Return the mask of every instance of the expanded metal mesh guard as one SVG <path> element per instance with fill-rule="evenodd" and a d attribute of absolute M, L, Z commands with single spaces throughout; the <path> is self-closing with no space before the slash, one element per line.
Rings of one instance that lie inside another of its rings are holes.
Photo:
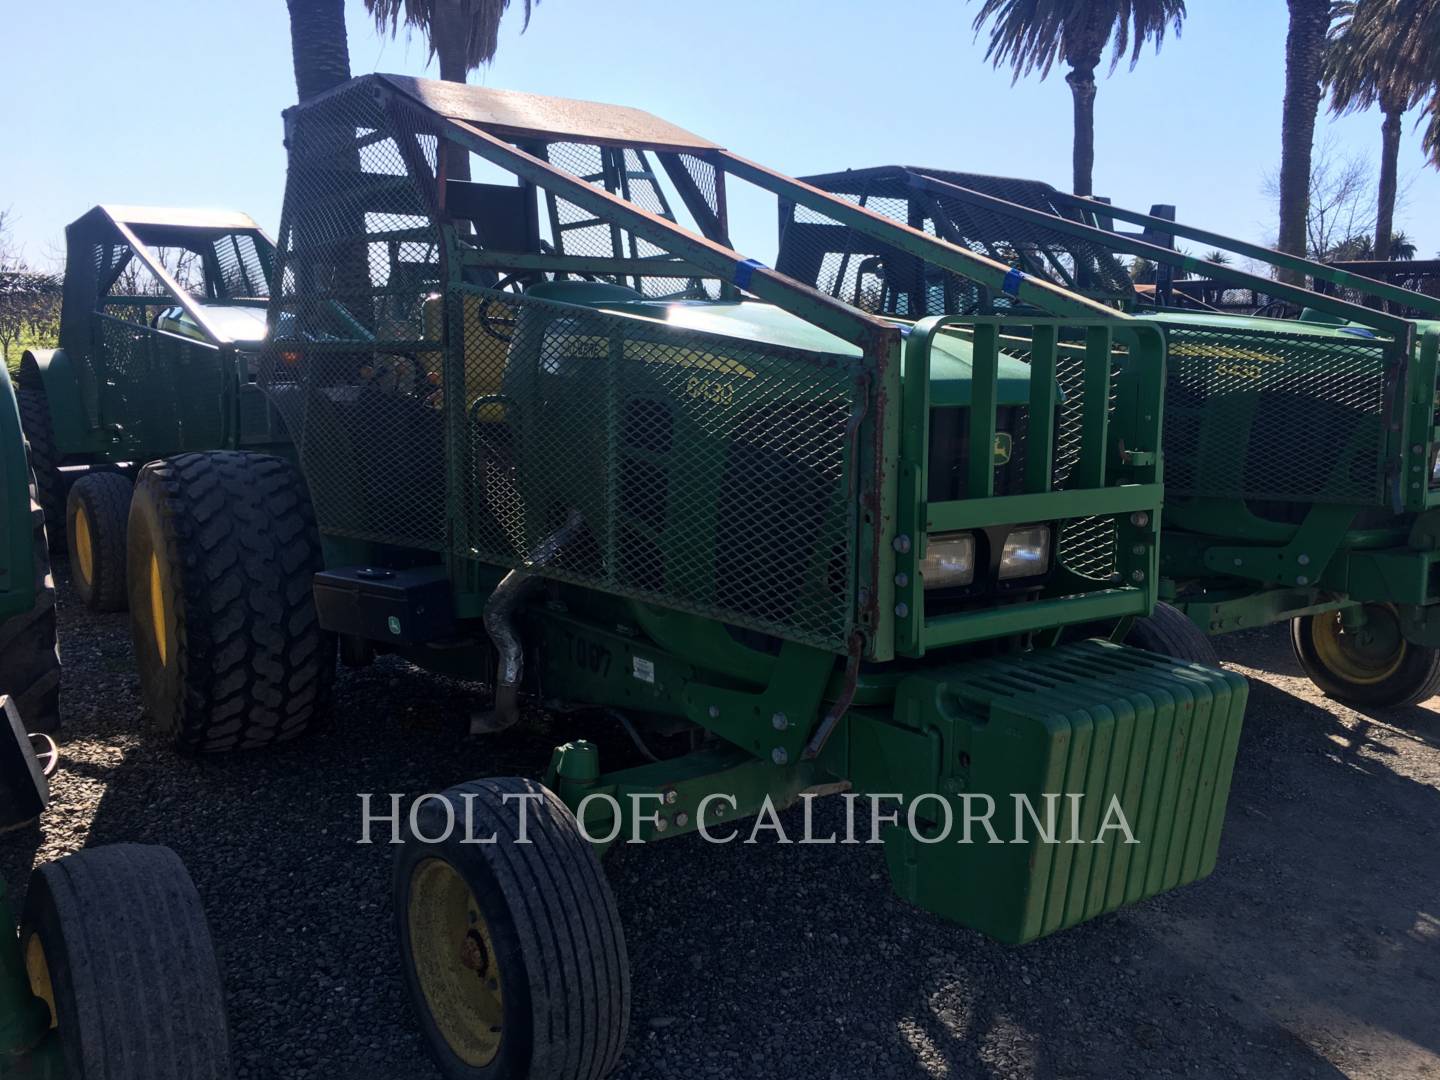
<path fill-rule="evenodd" d="M 212 449 L 222 443 L 222 359 L 219 350 L 211 345 L 143 327 L 124 319 L 96 313 L 92 320 L 96 357 L 94 377 L 99 387 L 99 406 L 104 416 L 124 418 L 117 431 L 125 451 L 174 453 L 185 450 Z"/>
<path fill-rule="evenodd" d="M 978 206 L 946 193 L 941 185 L 927 185 L 922 175 L 902 169 L 880 169 L 812 178 L 812 182 L 847 201 L 1067 289 L 1109 300 L 1132 300 L 1135 292 L 1127 272 L 1109 249 L 988 206 Z M 876 314 L 916 319 L 927 315 L 1005 313 L 1014 307 L 1009 296 L 990 292 L 965 276 L 948 271 L 803 206 L 783 204 L 779 269 L 812 283 L 823 292 Z M 1050 199 L 1053 190 L 1037 182 L 931 170 L 927 175 L 1035 210 L 1079 220 Z"/>
<path fill-rule="evenodd" d="M 401 104 L 384 105 L 368 86 L 356 86 L 323 108 L 293 113 L 288 183 L 277 252 L 276 296 L 270 306 L 271 332 L 259 365 L 259 379 L 300 450 L 319 521 L 333 533 L 437 551 L 445 546 L 445 466 L 442 420 L 432 400 L 438 393 L 442 363 L 441 235 L 433 220 L 438 141 L 424 112 Z"/>
<path fill-rule="evenodd" d="M 543 146 L 543 156 L 552 165 L 651 214 L 673 222 L 677 219 L 660 181 L 655 155 L 642 150 L 569 142 L 553 142 Z M 557 254 L 587 257 L 646 259 L 661 262 L 670 260 L 670 254 L 652 242 L 552 192 L 546 193 L 550 242 Z M 716 299 L 720 292 L 718 281 L 699 278 L 677 278 L 658 267 L 656 274 L 612 275 L 591 275 L 633 288 L 650 298 Z M 678 155 L 681 164 L 700 192 L 710 213 L 717 213 L 717 177 L 714 165 L 689 155 Z"/>
<path fill-rule="evenodd" d="M 953 232 L 946 237 L 976 252 L 1020 268 L 1028 274 L 1089 295 L 1118 300 L 1134 299 L 1134 288 L 1126 269 L 1109 247 L 1022 219 L 997 207 L 977 205 L 937 189 L 925 189 L 920 198 L 930 194 Z M 1080 222 L 1080 215 L 1057 202 L 1053 188 L 1037 181 L 928 169 L 925 175 L 1032 210 Z"/>
<path fill-rule="evenodd" d="M 455 536 L 457 554 L 503 565 L 522 565 L 570 520 L 576 529 L 542 573 L 818 646 L 842 649 L 852 628 L 855 568 L 852 561 L 854 443 L 863 407 L 858 360 L 777 347 L 488 290 L 463 288 L 449 296 L 453 355 L 463 356 L 463 398 L 446 403 L 451 425 L 458 425 L 463 526 Z M 461 389 L 453 371 L 444 386 L 447 396 Z"/>
<path fill-rule="evenodd" d="M 1362 338 L 1346 341 L 1295 333 L 1167 326 L 1168 358 L 1164 443 L 1167 492 L 1184 495 L 1306 502 L 1384 503 L 1385 421 L 1391 376 L 1396 371 L 1387 342 Z"/>
<path fill-rule="evenodd" d="M 270 293 L 264 265 L 255 238 L 248 234 L 230 234 L 215 238 L 210 244 L 219 273 L 215 285 L 220 299 L 254 298 L 259 299 L 268 298 Z"/>

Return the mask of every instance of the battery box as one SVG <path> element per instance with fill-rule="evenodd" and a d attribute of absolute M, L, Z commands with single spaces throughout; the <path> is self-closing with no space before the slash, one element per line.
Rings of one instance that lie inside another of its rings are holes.
<path fill-rule="evenodd" d="M 452 636 L 456 630 L 449 573 L 443 565 L 404 569 L 358 566 L 329 569 L 314 575 L 314 594 L 319 622 L 325 630 L 379 642 L 418 644 Z"/>

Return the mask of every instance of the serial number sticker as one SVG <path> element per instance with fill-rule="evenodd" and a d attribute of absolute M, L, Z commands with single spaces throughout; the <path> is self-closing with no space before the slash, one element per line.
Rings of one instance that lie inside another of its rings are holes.
<path fill-rule="evenodd" d="M 639 656 L 632 656 L 632 672 L 634 678 L 644 682 L 653 684 L 655 680 L 655 667 L 653 661 Z"/>

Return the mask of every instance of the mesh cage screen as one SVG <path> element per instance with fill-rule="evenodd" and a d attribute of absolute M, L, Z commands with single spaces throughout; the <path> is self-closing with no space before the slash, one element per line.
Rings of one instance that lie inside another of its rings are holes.
<path fill-rule="evenodd" d="M 1134 300 L 1134 290 L 1127 272 L 1109 249 L 987 207 L 979 207 L 945 193 L 941 186 L 926 187 L 919 175 L 907 170 L 881 168 L 812 178 L 808 181 L 850 202 L 1070 290 L 1107 300 Z M 993 294 L 970 280 L 839 223 L 823 213 L 789 203 L 782 204 L 780 269 L 815 285 L 821 291 L 874 313 L 910 318 L 942 314 L 1003 313 L 1012 309 L 1009 297 Z M 1045 213 L 1062 214 L 1048 196 L 1052 189 L 1037 182 L 933 171 L 937 178 Z"/>
<path fill-rule="evenodd" d="M 656 216 L 674 222 L 676 218 L 660 180 L 652 155 L 636 148 L 621 148 L 582 143 L 556 142 L 545 145 L 544 154 L 549 163 Z M 655 244 L 553 192 L 545 193 L 552 247 L 559 255 L 645 259 L 668 262 L 670 254 Z M 718 282 L 695 278 L 678 279 L 672 274 L 664 275 L 657 266 L 657 274 L 631 275 L 591 275 L 633 288 L 650 298 L 716 298 L 719 294 Z M 716 174 L 713 165 L 688 155 L 679 155 L 687 175 L 695 183 L 711 213 L 716 212 Z"/>
<path fill-rule="evenodd" d="M 227 299 L 248 298 L 262 299 L 269 297 L 269 288 L 260 254 L 254 237 L 248 234 L 228 234 L 214 239 L 211 243 L 219 278 L 214 284 L 219 297 Z"/>
<path fill-rule="evenodd" d="M 438 391 L 442 358 L 441 237 L 432 217 L 438 142 L 422 112 L 399 103 L 385 108 L 363 84 L 344 92 L 322 109 L 303 109 L 294 114 L 288 182 L 277 256 L 276 296 L 270 306 L 271 334 L 259 366 L 259 378 L 296 442 L 309 476 L 317 516 L 323 527 L 340 534 L 434 550 L 444 547 L 444 453 L 440 416 L 428 399 Z M 335 455 L 342 446 L 352 457 L 348 461 Z"/>
<path fill-rule="evenodd" d="M 859 361 L 782 348 L 503 293 L 467 288 L 450 294 L 450 328 L 464 371 L 446 373 L 446 394 L 464 393 L 445 408 L 457 435 L 463 525 L 455 539 L 458 554 L 504 565 L 522 564 L 572 517 L 580 527 L 542 573 L 819 646 L 841 650 L 853 627 L 853 442 L 862 412 Z"/>
<path fill-rule="evenodd" d="M 124 319 L 96 313 L 91 320 L 101 416 L 121 421 L 116 426 L 125 452 L 160 453 L 213 449 L 222 443 L 221 399 L 223 383 L 219 350 L 210 345 L 145 327 Z"/>
<path fill-rule="evenodd" d="M 1385 341 L 1339 341 L 1315 335 L 1169 326 L 1164 441 L 1167 492 L 1186 495 L 1305 502 L 1384 502 L 1385 406 L 1391 368 Z"/>
<path fill-rule="evenodd" d="M 937 187 L 933 192 L 934 204 L 953 231 L 948 239 L 1058 285 L 1095 297 L 1113 300 L 1133 300 L 1134 290 L 1129 274 L 1111 249 L 1097 241 L 1078 238 L 992 207 L 967 202 Z M 1021 207 L 1082 223 L 1079 213 L 1061 208 L 1051 186 L 1035 181 L 929 169 L 926 175 Z"/>

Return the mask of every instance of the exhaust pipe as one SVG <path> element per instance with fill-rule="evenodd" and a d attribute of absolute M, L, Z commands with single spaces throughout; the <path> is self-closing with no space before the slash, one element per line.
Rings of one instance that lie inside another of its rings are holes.
<path fill-rule="evenodd" d="M 470 730 L 471 735 L 492 734 L 513 726 L 519 720 L 519 688 L 523 674 L 523 645 L 513 618 L 526 598 L 544 581 L 532 571 L 547 565 L 578 532 L 584 521 L 579 511 L 571 510 L 564 525 L 542 541 L 523 568 L 509 571 L 494 590 L 483 609 L 483 625 L 497 652 L 498 660 L 493 710 L 487 714 L 478 714 L 472 718 Z"/>

